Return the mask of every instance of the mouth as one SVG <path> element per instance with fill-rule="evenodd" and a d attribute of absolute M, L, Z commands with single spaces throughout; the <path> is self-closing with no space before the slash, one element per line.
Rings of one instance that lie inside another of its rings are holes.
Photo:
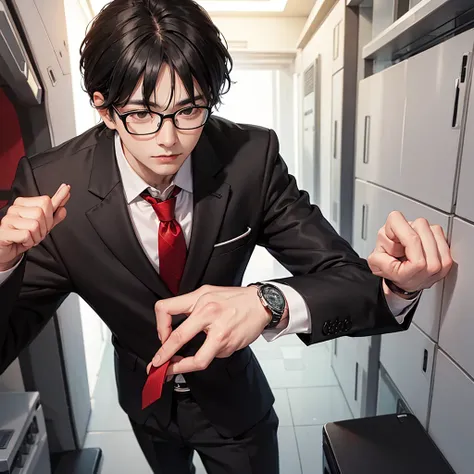
<path fill-rule="evenodd" d="M 153 159 L 156 159 L 162 161 L 172 161 L 179 157 L 182 154 L 172 154 L 170 155 L 162 155 L 152 156 Z"/>

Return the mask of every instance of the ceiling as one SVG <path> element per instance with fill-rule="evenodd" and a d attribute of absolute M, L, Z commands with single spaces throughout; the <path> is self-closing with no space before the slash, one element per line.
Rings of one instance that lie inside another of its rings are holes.
<path fill-rule="evenodd" d="M 314 5 L 316 0 L 195 0 L 201 5 L 212 15 L 241 16 L 276 16 L 299 17 L 308 17 Z"/>
<path fill-rule="evenodd" d="M 316 0 L 196 0 L 200 4 L 213 16 L 275 16 L 298 17 L 308 17 L 314 5 Z M 86 0 L 90 5 L 96 15 L 105 4 L 111 0 Z"/>

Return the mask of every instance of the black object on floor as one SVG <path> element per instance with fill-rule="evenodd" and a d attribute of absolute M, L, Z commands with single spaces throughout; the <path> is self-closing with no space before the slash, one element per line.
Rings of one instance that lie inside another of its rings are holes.
<path fill-rule="evenodd" d="M 427 474 L 456 474 L 417 418 L 410 414 L 394 414 L 329 423 L 323 427 L 323 458 L 324 474 Z"/>
<path fill-rule="evenodd" d="M 68 451 L 60 453 L 56 453 L 51 455 L 52 474 L 99 474 L 101 469 L 102 453 L 101 448 L 87 448 L 82 450 L 72 451 Z"/>

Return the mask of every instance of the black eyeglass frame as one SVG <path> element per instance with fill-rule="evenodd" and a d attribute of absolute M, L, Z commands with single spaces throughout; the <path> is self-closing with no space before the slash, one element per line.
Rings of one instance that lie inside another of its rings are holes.
<path fill-rule="evenodd" d="M 125 128 L 129 134 L 134 135 L 140 136 L 151 135 L 156 134 L 161 128 L 165 120 L 169 118 L 172 119 L 174 125 L 177 129 L 186 131 L 191 130 L 195 130 L 204 127 L 210 117 L 212 112 L 212 108 L 208 106 L 196 105 L 191 105 L 182 108 L 171 114 L 165 114 L 144 109 L 137 109 L 123 113 L 118 112 L 115 106 L 112 107 L 117 115 L 123 123 Z M 146 110 L 148 113 L 156 115 L 160 117 L 161 121 L 158 127 L 154 132 L 144 133 L 145 134 L 132 132 L 129 129 L 126 121 L 128 116 L 134 114 L 145 111 Z M 184 110 L 191 109 L 204 109 L 208 112 L 204 123 L 196 127 L 190 128 L 183 128 L 179 127 L 176 123 L 176 116 Z"/>

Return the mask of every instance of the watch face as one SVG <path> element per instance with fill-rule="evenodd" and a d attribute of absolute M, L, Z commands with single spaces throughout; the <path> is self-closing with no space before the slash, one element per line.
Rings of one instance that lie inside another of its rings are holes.
<path fill-rule="evenodd" d="M 283 312 L 285 308 L 285 300 L 279 289 L 272 286 L 265 285 L 262 289 L 262 294 L 267 302 L 271 309 L 273 309 L 278 312 Z"/>

